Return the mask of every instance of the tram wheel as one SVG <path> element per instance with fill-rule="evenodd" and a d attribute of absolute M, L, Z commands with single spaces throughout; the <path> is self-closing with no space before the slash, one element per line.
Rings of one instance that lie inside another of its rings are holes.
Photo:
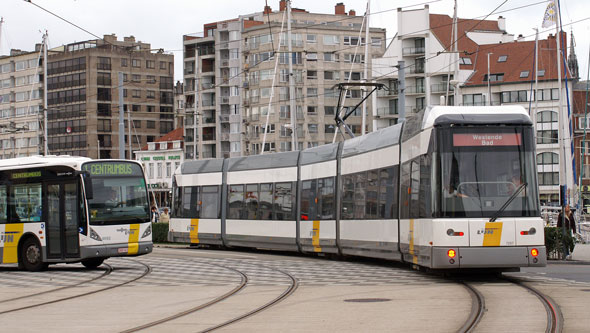
<path fill-rule="evenodd" d="M 40 271 L 46 268 L 47 265 L 43 263 L 42 252 L 41 248 L 39 244 L 36 240 L 32 238 L 28 238 L 23 244 L 21 254 L 19 260 L 20 260 L 19 265 L 20 266 L 29 271 Z"/>
<path fill-rule="evenodd" d="M 92 269 L 96 268 L 101 265 L 104 261 L 106 259 L 102 258 L 93 258 L 89 259 L 86 259 L 81 262 L 86 268 Z"/>

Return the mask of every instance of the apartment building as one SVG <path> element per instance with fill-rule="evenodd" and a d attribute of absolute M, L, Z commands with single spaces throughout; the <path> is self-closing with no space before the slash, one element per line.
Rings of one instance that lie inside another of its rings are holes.
<path fill-rule="evenodd" d="M 58 155 L 64 154 L 97 158 L 118 158 L 119 140 L 119 73 L 123 74 L 123 93 L 125 116 L 125 143 L 129 150 L 125 154 L 126 158 L 131 158 L 130 151 L 135 150 L 172 130 L 174 121 L 173 56 L 160 50 L 153 51 L 150 44 L 135 40 L 134 36 L 124 37 L 123 41 L 118 41 L 116 35 L 105 35 L 104 39 L 92 40 L 74 43 L 50 50 L 47 63 L 48 143 L 50 153 Z M 131 132 L 131 147 L 129 147 L 128 132 Z"/>
<path fill-rule="evenodd" d="M 16 157 L 37 155 L 42 152 L 40 145 L 40 112 L 43 108 L 42 83 L 39 79 L 42 75 L 42 66 L 41 45 L 39 44 L 34 52 L 29 52 L 18 50 L 11 50 L 10 55 L 0 57 L 0 159 Z"/>
<path fill-rule="evenodd" d="M 186 103 L 185 136 L 186 159 L 240 156 L 268 152 L 292 150 L 291 133 L 291 111 L 296 112 L 297 122 L 298 149 L 316 146 L 332 141 L 335 129 L 334 118 L 338 100 L 338 91 L 333 89 L 335 84 L 348 81 L 359 82 L 365 79 L 363 73 L 365 62 L 365 33 L 361 29 L 363 18 L 351 10 L 347 12 L 343 3 L 336 4 L 334 14 L 315 14 L 302 9 L 292 8 L 291 15 L 293 75 L 296 87 L 294 96 L 290 96 L 288 63 L 287 24 L 283 19 L 287 6 L 286 1 L 280 0 L 278 11 L 273 11 L 268 5 L 262 12 L 241 16 L 235 19 L 205 25 L 203 37 L 184 35 L 184 70 Z M 385 49 L 385 29 L 370 28 L 370 57 L 381 56 Z M 350 107 L 361 101 L 361 89 L 348 90 L 345 105 Z M 357 134 L 361 133 L 361 111 L 360 107 L 347 122 Z M 369 113 L 367 124 L 370 131 L 372 119 Z M 291 99 L 295 99 L 295 110 L 291 110 Z M 279 57 L 276 72 L 274 64 Z"/>
<path fill-rule="evenodd" d="M 574 183 L 571 150 L 569 146 L 570 135 L 564 129 L 559 137 L 559 116 L 566 129 L 569 123 L 567 105 L 567 99 L 571 100 L 573 84 L 570 76 L 568 82 L 569 96 L 566 92 L 566 81 L 562 82 L 562 110 L 559 109 L 559 90 L 557 69 L 556 38 L 550 35 L 547 39 L 539 41 L 538 94 L 534 92 L 535 73 L 534 68 L 535 43 L 507 33 L 505 19 L 501 17 L 496 20 L 484 20 L 458 19 L 457 30 L 458 37 L 457 52 L 453 51 L 454 44 L 451 39 L 453 20 L 448 15 L 429 14 L 429 9 L 427 5 L 422 9 L 406 11 L 398 10 L 398 33 L 381 59 L 374 59 L 373 77 L 383 76 L 379 82 L 386 84 L 389 89 L 375 97 L 374 110 L 378 116 L 376 128 L 387 127 L 393 119 L 399 118 L 400 111 L 398 106 L 399 86 L 397 70 L 384 72 L 383 68 L 394 66 L 400 61 L 405 61 L 405 112 L 406 116 L 424 109 L 427 105 L 457 105 L 472 106 L 520 104 L 529 111 L 536 122 L 537 138 L 537 166 L 540 189 L 540 200 L 543 205 L 557 205 L 559 201 L 559 185 L 564 183 L 568 186 L 570 198 L 574 197 Z M 560 151 L 559 138 L 563 139 L 567 148 Z M 488 58 L 490 71 L 488 77 Z"/>

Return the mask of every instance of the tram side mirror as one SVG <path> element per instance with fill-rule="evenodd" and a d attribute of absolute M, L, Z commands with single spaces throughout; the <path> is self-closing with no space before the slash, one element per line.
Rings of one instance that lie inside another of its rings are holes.
<path fill-rule="evenodd" d="M 89 200 L 93 199 L 93 187 L 91 179 L 90 174 L 88 171 L 84 171 L 80 174 L 82 174 L 82 179 L 83 179 L 86 197 L 87 200 Z"/>

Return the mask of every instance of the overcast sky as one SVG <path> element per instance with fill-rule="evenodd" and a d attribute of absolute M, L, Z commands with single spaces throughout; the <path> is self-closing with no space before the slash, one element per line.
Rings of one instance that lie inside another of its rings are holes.
<path fill-rule="evenodd" d="M 131 35 L 141 41 L 151 43 L 152 48 L 162 48 L 175 54 L 175 79 L 182 79 L 182 35 L 201 32 L 205 23 L 235 18 L 239 15 L 263 11 L 264 0 L 124 0 L 31 0 L 36 4 L 74 23 L 98 36 L 114 33 L 120 38 Z M 35 43 L 41 42 L 43 31 L 48 30 L 50 47 L 91 39 L 95 37 L 23 0 L 1 0 L 0 14 L 4 19 L 0 40 L 0 55 L 7 55 L 11 48 L 33 51 Z M 501 15 L 506 17 L 507 32 L 516 35 L 522 34 L 529 40 L 534 40 L 534 27 L 540 28 L 547 3 L 537 0 L 458 0 L 458 17 L 463 18 L 482 18 L 500 6 L 488 19 L 496 19 Z M 581 77 L 587 78 L 588 48 L 590 36 L 590 0 L 561 0 L 562 16 L 565 31 L 569 34 L 573 27 Z M 407 9 L 423 7 L 426 0 L 371 0 L 371 27 L 387 28 L 387 38 L 392 38 L 397 31 L 396 7 Z M 316 13 L 333 13 L 336 2 L 344 2 L 347 11 L 353 8 L 359 16 L 365 12 L 367 0 L 292 0 L 292 6 Z M 429 2 L 430 13 L 453 15 L 453 0 L 442 0 Z M 279 0 L 266 0 L 273 10 L 279 10 Z M 540 38 L 545 38 L 549 32 L 543 32 Z M 570 25 L 564 25 L 580 20 L 584 21 Z M 527 6 L 521 9 L 513 8 Z"/>

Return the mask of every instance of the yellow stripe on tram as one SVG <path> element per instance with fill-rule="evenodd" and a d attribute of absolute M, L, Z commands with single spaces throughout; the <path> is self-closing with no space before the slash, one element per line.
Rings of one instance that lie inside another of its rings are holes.
<path fill-rule="evenodd" d="M 320 221 L 318 220 L 314 220 L 313 223 L 313 229 L 312 244 L 314 248 L 314 252 L 321 252 L 322 250 L 320 246 Z"/>
<path fill-rule="evenodd" d="M 410 227 L 409 231 L 410 235 L 409 246 L 409 254 L 412 255 L 412 261 L 415 265 L 416 264 L 418 263 L 418 259 L 416 255 L 415 256 L 414 237 L 414 227 L 415 227 L 414 223 L 414 219 L 410 219 Z"/>
<path fill-rule="evenodd" d="M 5 225 L 4 240 L 4 247 L 3 252 L 2 263 L 18 263 L 18 244 L 21 236 L 22 236 L 24 228 L 24 223 L 10 223 Z"/>
<path fill-rule="evenodd" d="M 129 235 L 128 250 L 128 254 L 133 255 L 138 253 L 139 248 L 139 244 L 138 244 L 140 228 L 139 224 L 131 224 L 130 227 Z"/>
<path fill-rule="evenodd" d="M 198 232 L 199 223 L 199 219 L 191 219 L 190 232 L 190 242 L 193 243 L 197 244 L 199 243 Z"/>
<path fill-rule="evenodd" d="M 490 246 L 500 246 L 502 233 L 503 223 L 501 222 L 486 222 L 483 241 L 483 247 Z"/>

